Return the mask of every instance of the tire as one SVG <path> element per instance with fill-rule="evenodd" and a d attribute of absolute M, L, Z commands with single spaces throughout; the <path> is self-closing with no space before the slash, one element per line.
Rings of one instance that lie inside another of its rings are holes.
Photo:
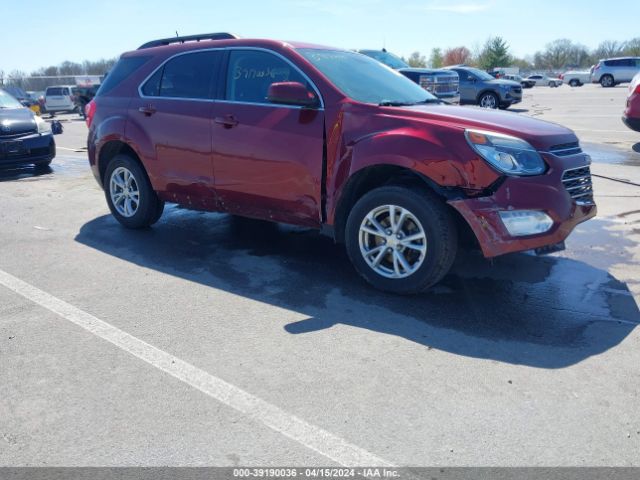
<path fill-rule="evenodd" d="M 478 98 L 478 105 L 483 108 L 497 109 L 499 106 L 499 100 L 498 96 L 494 93 L 490 92 L 486 92 L 481 94 Z"/>
<path fill-rule="evenodd" d="M 165 202 L 161 201 L 152 187 L 145 170 L 137 160 L 126 154 L 121 154 L 115 156 L 108 165 L 106 169 L 103 186 L 107 203 L 112 214 L 123 226 L 134 229 L 145 228 L 155 224 L 162 214 Z M 132 192 L 138 192 L 137 196 Z"/>
<path fill-rule="evenodd" d="M 356 271 L 370 284 L 377 289 L 398 294 L 414 294 L 424 291 L 438 282 L 448 273 L 457 253 L 457 229 L 453 218 L 443 201 L 424 187 L 385 186 L 370 191 L 357 201 L 349 214 L 345 231 L 345 240 L 347 252 Z M 395 212 L 393 216 L 396 222 L 400 220 L 404 211 L 404 219 L 394 234 L 389 223 L 391 206 Z M 423 234 L 421 238 L 403 241 L 411 244 L 414 248 L 406 247 L 401 238 Z M 372 216 L 384 231 L 380 231 L 371 221 Z M 402 266 L 400 256 L 404 257 L 404 263 L 409 269 Z M 375 251 L 380 253 L 365 254 Z"/>
<path fill-rule="evenodd" d="M 570 86 L 572 87 L 576 87 L 580 86 L 580 82 L 576 79 L 572 79 L 569 83 Z"/>
<path fill-rule="evenodd" d="M 614 78 L 610 74 L 606 74 L 601 77 L 600 82 L 601 86 L 604 88 L 610 88 L 615 86 Z"/>

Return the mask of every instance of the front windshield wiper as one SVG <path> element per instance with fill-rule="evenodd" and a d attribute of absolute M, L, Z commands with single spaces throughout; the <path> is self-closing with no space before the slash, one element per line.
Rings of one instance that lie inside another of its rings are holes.
<path fill-rule="evenodd" d="M 377 105 L 382 106 L 409 106 L 414 105 L 414 103 L 408 102 L 394 101 L 390 101 L 386 100 L 381 102 Z"/>
<path fill-rule="evenodd" d="M 379 103 L 379 106 L 392 106 L 396 107 L 403 106 L 411 106 L 427 104 L 434 104 L 447 103 L 440 99 L 436 98 L 430 98 L 421 101 L 415 102 L 388 101 L 383 101 Z"/>

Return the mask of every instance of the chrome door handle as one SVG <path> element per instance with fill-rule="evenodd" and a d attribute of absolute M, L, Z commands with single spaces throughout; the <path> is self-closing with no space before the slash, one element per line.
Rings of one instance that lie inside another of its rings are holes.
<path fill-rule="evenodd" d="M 137 110 L 142 113 L 146 116 L 150 116 L 156 113 L 156 109 L 151 105 L 148 105 L 141 107 Z"/>

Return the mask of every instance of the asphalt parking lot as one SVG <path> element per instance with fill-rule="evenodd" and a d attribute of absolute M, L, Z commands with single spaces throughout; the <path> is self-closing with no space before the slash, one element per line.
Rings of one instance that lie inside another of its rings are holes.
<path fill-rule="evenodd" d="M 85 152 L 86 126 L 77 116 L 61 116 L 66 131 L 57 138 L 58 156 L 48 172 L 24 168 L 0 173 L 0 466 L 352 465 L 526 466 L 640 466 L 640 135 L 626 129 L 620 120 L 627 86 L 610 89 L 591 86 L 528 89 L 513 115 L 531 115 L 573 127 L 592 157 L 599 217 L 579 227 L 567 241 L 567 250 L 544 258 L 522 253 L 487 261 L 473 251 L 460 254 L 452 273 L 428 294 L 403 298 L 374 291 L 353 272 L 343 248 L 312 231 L 169 207 L 156 227 L 143 231 L 125 231 L 109 214 L 103 195 L 89 171 Z"/>

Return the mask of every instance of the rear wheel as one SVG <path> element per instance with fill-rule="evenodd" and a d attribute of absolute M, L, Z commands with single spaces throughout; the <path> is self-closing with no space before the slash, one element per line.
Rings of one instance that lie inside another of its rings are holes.
<path fill-rule="evenodd" d="M 572 79 L 569 83 L 570 86 L 572 87 L 576 87 L 580 85 L 580 82 L 576 79 Z"/>
<path fill-rule="evenodd" d="M 413 294 L 421 292 L 438 282 L 450 269 L 457 251 L 457 232 L 452 216 L 440 199 L 427 190 L 402 186 L 386 186 L 371 191 L 358 200 L 349 215 L 345 232 L 346 248 L 354 267 L 365 280 L 378 289 L 399 294 Z"/>
<path fill-rule="evenodd" d="M 601 86 L 605 88 L 609 88 L 614 86 L 614 79 L 611 75 L 607 74 L 601 77 L 600 82 Z"/>
<path fill-rule="evenodd" d="M 128 155 L 116 155 L 107 167 L 104 182 L 104 187 L 106 199 L 111 212 L 118 221 L 127 228 L 143 228 L 154 224 L 161 216 L 164 206 L 164 202 L 158 198 L 150 183 L 145 171 L 137 161 Z"/>
<path fill-rule="evenodd" d="M 480 96 L 478 101 L 478 105 L 483 108 L 496 109 L 499 105 L 499 100 L 496 94 L 489 92 L 485 92 Z"/>

